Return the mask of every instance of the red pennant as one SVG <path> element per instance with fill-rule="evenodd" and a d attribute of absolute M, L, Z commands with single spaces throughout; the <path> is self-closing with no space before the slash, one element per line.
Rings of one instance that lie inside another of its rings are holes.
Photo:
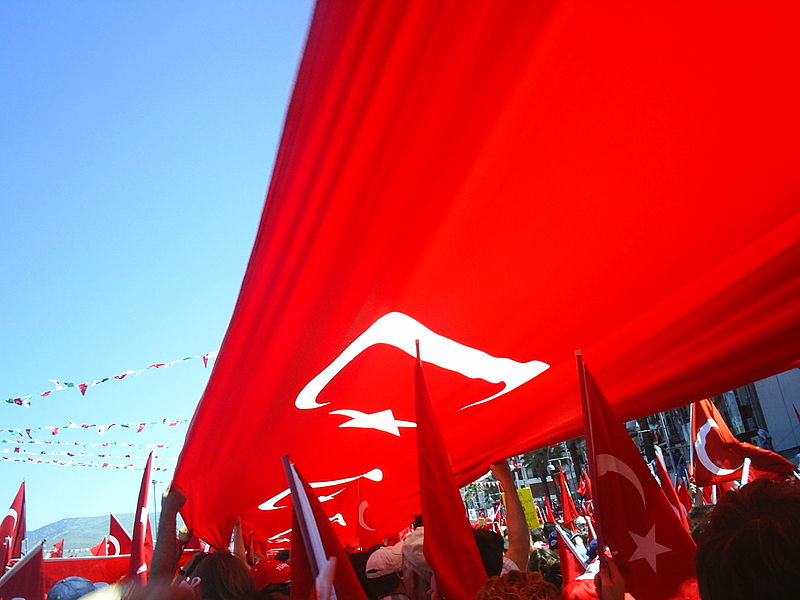
<path fill-rule="evenodd" d="M 575 552 L 572 544 L 565 532 L 559 526 L 556 529 L 559 537 L 558 544 L 558 552 L 563 584 L 565 585 L 574 580 L 585 572 L 585 569 Z"/>
<path fill-rule="evenodd" d="M 284 463 L 292 494 L 292 520 L 291 563 L 292 575 L 291 598 L 305 600 L 311 596 L 315 582 L 327 559 L 335 556 L 336 562 L 333 583 L 337 598 L 351 600 L 366 600 L 366 596 L 346 554 L 342 548 L 334 530 L 313 490 L 287 458 Z"/>
<path fill-rule="evenodd" d="M 711 400 L 703 399 L 692 404 L 692 428 L 694 475 L 697 485 L 704 486 L 741 479 L 744 459 L 748 457 L 751 461 L 751 468 L 758 472 L 765 472 L 783 476 L 791 474 L 794 470 L 794 465 L 777 453 L 757 447 L 751 444 L 741 442 L 735 438 Z"/>
<path fill-rule="evenodd" d="M 150 559 L 152 555 L 152 533 L 150 529 L 149 516 L 147 507 L 148 503 L 150 479 L 152 466 L 153 452 L 149 456 L 142 476 L 135 514 L 129 570 L 129 579 L 144 585 L 147 581 Z M 149 534 L 149 550 L 148 547 L 148 532 Z"/>
<path fill-rule="evenodd" d="M 78 384 L 79 389 L 82 395 L 85 395 L 88 385 L 84 383 L 79 383 L 81 384 Z"/>
<path fill-rule="evenodd" d="M 25 598 L 33 600 L 37 600 L 45 597 L 43 566 L 43 543 L 39 543 L 36 547 L 29 552 L 8 571 L 4 573 L 0 583 L 0 598 L 6 599 L 19 598 Z"/>
<path fill-rule="evenodd" d="M 667 471 L 660 454 L 657 453 L 655 460 L 655 469 L 663 492 L 673 509 L 675 511 L 684 527 L 689 531 L 689 525 L 685 509 L 679 498 L 670 478 Z"/>
<path fill-rule="evenodd" d="M 568 487 L 564 473 L 559 464 L 559 485 L 561 493 L 562 515 L 562 520 L 565 526 L 572 530 L 575 527 L 571 524 L 579 515 Z"/>
<path fill-rule="evenodd" d="M 20 486 L 16 495 L 6 515 L 0 523 L 0 542 L 10 538 L 9 551 L 6 558 L 6 562 L 2 564 L 2 568 L 13 559 L 21 557 L 22 542 L 26 534 L 26 513 L 25 490 L 25 484 L 23 481 Z M 15 452 L 19 451 L 15 447 Z"/>
<path fill-rule="evenodd" d="M 107 556 L 108 552 L 107 537 L 104 536 L 100 543 L 90 548 L 90 553 L 94 556 Z"/>
<path fill-rule="evenodd" d="M 483 566 L 461 496 L 454 478 L 450 461 L 428 393 L 422 369 L 418 348 L 415 376 L 418 461 L 421 505 L 425 528 L 423 551 L 425 558 L 433 571 L 442 596 L 450 600 L 473 600 L 479 590 L 488 578 Z"/>
<path fill-rule="evenodd" d="M 647 466 L 624 426 L 605 398 L 578 354 L 578 368 L 593 489 L 595 493 L 594 505 L 599 547 L 609 546 L 625 579 L 627 589 L 638 600 L 660 600 L 697 597 L 694 570 L 695 545 Z"/>
<path fill-rule="evenodd" d="M 108 545 L 108 555 L 131 554 L 132 542 L 130 535 L 114 514 L 110 514 L 109 521 L 109 531 L 107 539 Z"/>
<path fill-rule="evenodd" d="M 53 545 L 53 548 L 50 550 L 48 558 L 62 558 L 63 556 L 64 540 L 63 537 L 60 541 Z"/>

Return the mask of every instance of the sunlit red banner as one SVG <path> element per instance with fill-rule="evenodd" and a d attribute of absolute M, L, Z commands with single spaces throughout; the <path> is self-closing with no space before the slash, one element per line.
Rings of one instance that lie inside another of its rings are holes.
<path fill-rule="evenodd" d="M 414 340 L 419 339 L 430 393 L 458 480 L 463 484 L 486 470 L 489 462 L 583 433 L 573 352 L 581 348 L 619 418 L 640 417 L 782 371 L 800 358 L 800 204 L 800 93 L 798 79 L 800 6 L 792 2 L 733 6 L 616 3 L 496 2 L 356 2 L 324 0 L 316 8 L 257 237 L 234 313 L 212 375 L 189 430 L 174 480 L 188 498 L 182 514 L 202 539 L 226 546 L 235 520 L 265 539 L 289 529 L 291 513 L 279 457 L 288 453 L 320 495 L 331 517 L 347 485 L 360 488 L 342 518 L 369 531 L 399 531 L 418 509 L 413 391 Z"/>

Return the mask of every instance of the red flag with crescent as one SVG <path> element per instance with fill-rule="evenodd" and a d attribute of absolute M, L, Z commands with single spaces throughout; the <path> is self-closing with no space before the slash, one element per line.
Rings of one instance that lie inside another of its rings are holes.
<path fill-rule="evenodd" d="M 21 557 L 22 542 L 26 535 L 25 500 L 25 482 L 23 481 L 20 486 L 16 495 L 8 511 L 0 523 L 0 543 L 7 541 L 9 537 L 8 550 L 5 560 L 7 565 L 13 559 Z"/>
<path fill-rule="evenodd" d="M 134 520 L 129 572 L 129 579 L 143 584 L 147 582 L 148 575 L 153 548 L 148 509 L 149 487 L 153 456 L 153 451 L 148 457 L 142 477 Z"/>
<path fill-rule="evenodd" d="M 610 547 L 626 583 L 626 590 L 639 600 L 656 600 L 697 598 L 694 557 L 696 546 L 652 474 L 635 444 L 578 355 L 578 366 L 592 485 L 595 494 L 594 507 L 599 547 Z"/>
<path fill-rule="evenodd" d="M 751 462 L 751 480 L 758 473 L 782 476 L 791 474 L 795 468 L 793 464 L 778 454 L 738 440 L 730 430 L 719 412 L 710 399 L 703 399 L 692 404 L 692 429 L 694 476 L 696 484 L 703 487 L 741 479 L 744 459 L 749 458 Z"/>
<path fill-rule="evenodd" d="M 310 485 L 361 477 L 361 498 L 368 501 L 367 523 L 375 529 L 398 531 L 419 511 L 412 396 L 408 389 L 416 338 L 423 342 L 426 377 L 459 486 L 475 480 L 492 461 L 579 435 L 583 421 L 574 388 L 573 350 L 580 346 L 598 357 L 593 367 L 621 419 L 647 414 L 788 369 L 796 360 L 800 326 L 800 152 L 800 87 L 797 82 L 799 3 L 738 3 L 721 11 L 715 3 L 619 2 L 366 2 L 318 0 L 314 12 L 256 238 L 220 353 L 190 425 L 173 480 L 188 498 L 180 514 L 201 539 L 225 546 L 235 521 L 265 539 L 291 528 L 289 507 L 271 502 L 286 486 L 278 461 L 285 452 L 302 465 Z M 344 520 L 355 524 L 360 503 L 349 503 Z M 586 302 L 585 289 L 602 290 Z"/>
<path fill-rule="evenodd" d="M 109 531 L 107 539 L 108 545 L 108 555 L 112 555 L 131 554 L 132 542 L 130 535 L 112 512 L 109 517 Z"/>

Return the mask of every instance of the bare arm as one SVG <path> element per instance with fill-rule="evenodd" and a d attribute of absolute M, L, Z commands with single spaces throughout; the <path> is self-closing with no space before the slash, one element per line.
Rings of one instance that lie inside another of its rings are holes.
<path fill-rule="evenodd" d="M 159 520 L 156 543 L 151 562 L 150 581 L 171 582 L 177 566 L 178 559 L 176 533 L 175 529 L 177 513 L 186 501 L 185 496 L 178 490 L 170 486 L 162 496 L 162 508 Z"/>
<path fill-rule="evenodd" d="M 517 565 L 521 571 L 527 570 L 530 548 L 530 541 L 528 529 L 522 505 L 516 492 L 516 487 L 507 461 L 503 460 L 490 465 L 491 473 L 501 484 L 505 492 L 505 500 L 508 540 L 508 549 L 504 554 Z"/>

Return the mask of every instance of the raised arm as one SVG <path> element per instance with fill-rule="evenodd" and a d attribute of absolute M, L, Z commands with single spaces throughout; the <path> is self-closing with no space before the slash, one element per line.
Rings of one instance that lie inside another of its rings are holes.
<path fill-rule="evenodd" d="M 516 488 L 510 468 L 506 459 L 490 465 L 491 473 L 501 484 L 505 492 L 505 500 L 508 542 L 508 549 L 505 553 L 506 557 L 513 561 L 521 571 L 527 570 L 530 548 L 529 533 L 522 505 L 516 492 Z"/>
<path fill-rule="evenodd" d="M 174 576 L 178 560 L 176 532 L 176 521 L 178 512 L 186 500 L 185 496 L 178 490 L 170 485 L 162 496 L 162 507 L 159 519 L 156 542 L 151 562 L 150 581 L 170 582 Z"/>

